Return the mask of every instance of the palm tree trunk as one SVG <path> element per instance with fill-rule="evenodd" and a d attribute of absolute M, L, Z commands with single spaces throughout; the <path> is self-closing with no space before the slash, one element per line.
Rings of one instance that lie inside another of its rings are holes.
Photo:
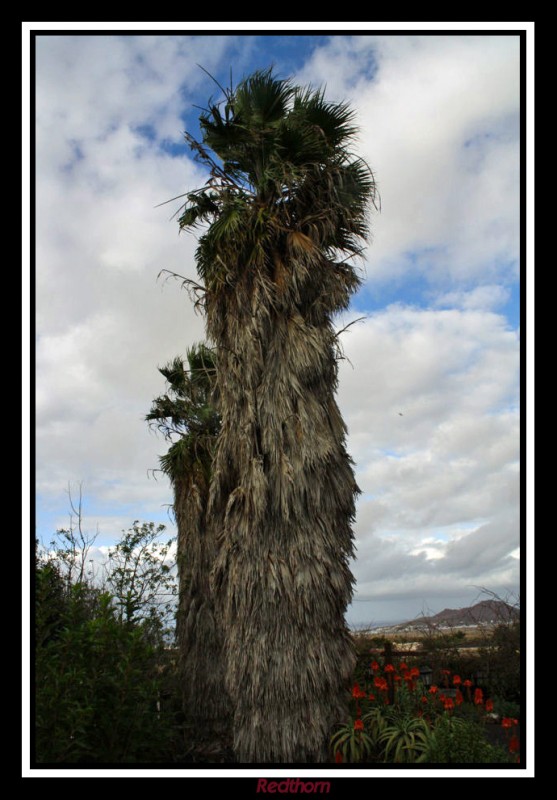
<path fill-rule="evenodd" d="M 217 344 L 217 387 L 222 424 L 213 470 L 210 498 L 210 519 L 219 543 L 214 579 L 217 604 L 225 632 L 226 683 L 234 704 L 234 746 L 239 762 L 313 763 L 327 760 L 327 741 L 333 725 L 345 717 L 355 656 L 344 616 L 354 585 L 348 563 L 353 554 L 352 524 L 357 490 L 350 459 L 345 450 L 345 427 L 333 395 L 337 386 L 336 339 L 330 315 L 346 305 L 358 282 L 351 267 L 320 261 L 317 281 L 302 260 L 293 259 L 285 266 L 276 256 L 260 267 L 241 273 L 235 283 L 206 295 L 208 336 Z"/>
<path fill-rule="evenodd" d="M 179 656 L 179 678 L 183 709 L 190 736 L 189 743 L 198 744 L 209 739 L 214 747 L 214 740 L 229 732 L 231 712 L 229 699 L 224 688 L 223 638 L 220 623 L 216 617 L 210 577 L 216 554 L 216 544 L 213 530 L 207 527 L 207 509 L 212 458 L 219 425 L 218 415 L 211 402 L 214 367 L 212 355 L 202 343 L 187 350 L 187 366 L 179 356 L 159 370 L 169 383 L 167 393 L 155 399 L 146 420 L 157 426 L 168 439 L 180 435 L 165 455 L 160 458 L 162 471 L 170 477 L 174 493 L 174 509 L 178 532 L 177 556 L 179 591 L 176 638 Z"/>
<path fill-rule="evenodd" d="M 220 623 L 216 618 L 214 601 L 210 584 L 210 576 L 215 558 L 215 542 L 213 533 L 206 525 L 207 500 L 208 488 L 201 482 L 195 484 L 190 475 L 176 476 L 174 483 L 175 509 L 178 531 L 177 559 L 179 584 L 179 598 L 177 620 L 177 644 L 179 655 L 179 676 L 184 716 L 187 724 L 191 725 L 196 738 L 205 739 L 225 735 L 230 726 L 230 701 L 224 687 L 223 639 Z"/>

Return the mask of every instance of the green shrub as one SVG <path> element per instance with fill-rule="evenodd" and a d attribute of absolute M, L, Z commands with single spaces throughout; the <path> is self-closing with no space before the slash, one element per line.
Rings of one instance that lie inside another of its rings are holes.
<path fill-rule="evenodd" d="M 520 703 L 520 652 L 521 644 L 520 621 L 499 624 L 493 631 L 492 635 L 480 651 L 481 658 L 488 677 L 486 682 L 490 694 L 498 696 L 500 699 Z"/>
<path fill-rule="evenodd" d="M 124 625 L 115 618 L 109 594 L 99 594 L 97 611 L 91 618 L 83 618 L 83 594 L 76 586 L 67 601 L 66 624 L 55 638 L 38 648 L 36 660 L 36 760 L 40 763 L 65 763 L 88 762 L 111 763 L 165 760 L 168 756 L 172 735 L 172 715 L 157 709 L 163 683 L 158 654 L 146 640 L 141 628 Z"/>
<path fill-rule="evenodd" d="M 142 609 L 137 600 L 139 589 L 150 588 L 155 592 L 157 587 L 156 560 L 152 557 L 142 561 L 134 571 L 129 569 L 131 558 L 115 572 L 120 596 L 100 589 L 83 580 L 72 582 L 64 559 L 57 559 L 56 554 L 37 559 L 35 577 L 35 758 L 37 764 L 123 763 L 172 761 L 175 731 L 175 706 L 167 694 L 173 671 L 164 642 L 163 630 L 168 613 L 165 605 L 161 611 L 151 603 Z M 133 534 L 137 537 L 142 531 L 144 540 L 151 544 L 151 526 L 138 527 L 134 524 Z M 122 612 L 121 597 L 132 598 L 134 615 Z M 167 570 L 162 569 L 161 578 L 163 587 L 168 577 Z M 142 576 L 143 583 L 138 583 L 138 575 Z M 148 570 L 139 570 L 146 564 Z"/>
<path fill-rule="evenodd" d="M 427 748 L 423 755 L 423 762 L 428 763 L 459 764 L 473 764 L 509 763 L 509 759 L 506 751 L 502 748 L 491 744 L 487 741 L 483 727 L 475 722 L 456 717 L 443 716 L 439 718 L 429 736 Z"/>

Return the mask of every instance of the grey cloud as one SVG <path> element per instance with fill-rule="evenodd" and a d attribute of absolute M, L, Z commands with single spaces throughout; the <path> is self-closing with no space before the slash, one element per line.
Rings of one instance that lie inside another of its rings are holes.
<path fill-rule="evenodd" d="M 437 287 L 515 278 L 518 255 L 518 193 L 519 77 L 517 37 L 431 36 L 376 36 L 333 40 L 326 51 L 319 50 L 303 74 L 331 85 L 339 96 L 356 103 L 362 128 L 361 143 L 365 156 L 376 173 L 382 197 L 381 214 L 374 217 L 374 244 L 369 253 L 369 280 L 389 283 L 401 276 L 420 275 Z M 372 80 L 360 69 L 363 51 L 378 65 Z"/>
<path fill-rule="evenodd" d="M 490 575 L 499 570 L 507 570 L 509 566 L 506 562 L 507 557 L 513 550 L 519 546 L 519 520 L 517 514 L 500 513 L 497 518 L 481 526 L 476 530 L 448 545 L 443 565 L 443 569 L 449 572 L 457 572 L 463 575 L 477 575 L 489 570 Z"/>
<path fill-rule="evenodd" d="M 471 585 L 516 585 L 518 564 L 507 556 L 515 548 L 518 501 L 518 338 L 495 309 L 504 301 L 507 282 L 515 276 L 517 249 L 516 53 L 510 44 L 495 37 L 361 37 L 333 38 L 328 47 L 318 49 L 300 79 L 329 84 L 327 94 L 355 102 L 363 128 L 360 146 L 378 176 L 383 210 L 373 218 L 374 241 L 368 253 L 367 282 L 405 280 L 422 272 L 430 283 L 433 308 L 422 310 L 396 304 L 351 327 L 342 337 L 348 361 L 341 363 L 339 402 L 350 431 L 348 446 L 357 463 L 357 480 L 364 493 L 358 505 L 357 607 L 370 597 L 374 603 L 421 603 L 423 598 L 470 597 Z M 178 236 L 176 222 L 169 219 L 179 203 L 154 209 L 157 204 L 204 181 L 188 153 L 178 158 L 159 148 L 163 138 L 181 139 L 183 114 L 196 86 L 207 81 L 195 61 L 211 69 L 236 47 L 233 40 L 212 36 L 210 50 L 201 37 L 70 37 L 39 38 L 37 93 L 37 333 L 37 488 L 49 502 L 59 496 L 62 508 L 67 480 L 82 480 L 91 497 L 91 521 L 105 530 L 122 520 L 163 515 L 172 496 L 167 481 L 147 478 L 167 446 L 142 421 L 152 399 L 165 388 L 157 367 L 203 336 L 203 322 L 177 284 L 155 282 L 163 267 L 195 279 L 195 237 Z"/>

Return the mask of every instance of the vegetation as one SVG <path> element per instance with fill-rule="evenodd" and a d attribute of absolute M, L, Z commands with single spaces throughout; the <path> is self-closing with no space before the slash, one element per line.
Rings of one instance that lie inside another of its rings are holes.
<path fill-rule="evenodd" d="M 167 761 L 175 748 L 175 710 L 162 699 L 169 696 L 172 667 L 165 637 L 167 599 L 160 597 L 170 589 L 167 565 L 164 560 L 168 546 L 155 543 L 154 538 L 163 532 L 162 526 L 134 524 L 113 551 L 114 569 L 99 586 L 87 577 L 85 568 L 68 570 L 68 550 L 79 553 L 70 530 L 59 533 L 60 550 L 37 551 L 35 574 L 35 757 L 38 764 L 83 763 L 127 763 Z"/>
<path fill-rule="evenodd" d="M 328 733 L 346 706 L 346 688 L 354 663 L 354 651 L 344 618 L 354 582 L 347 565 L 353 553 L 352 524 L 357 487 L 344 442 L 346 430 L 334 398 L 337 381 L 338 338 L 331 319 L 347 306 L 360 281 L 348 258 L 359 253 L 366 234 L 366 209 L 375 192 L 373 178 L 367 165 L 349 152 L 355 133 L 353 114 L 345 105 L 328 103 L 321 92 L 297 87 L 262 70 L 225 92 L 221 103 L 211 103 L 200 119 L 203 142 L 186 137 L 200 162 L 210 171 L 206 186 L 188 195 L 180 220 L 182 230 L 207 222 L 208 227 L 199 240 L 197 259 L 208 338 L 216 353 L 216 389 L 221 426 L 214 462 L 209 501 L 209 518 L 219 542 L 214 581 L 225 635 L 226 685 L 234 706 L 234 749 L 241 762 L 317 762 L 326 759 Z"/>
<path fill-rule="evenodd" d="M 165 530 L 152 524 L 134 524 L 111 551 L 113 555 L 102 575 L 79 563 L 79 541 L 84 534 L 79 520 L 76 526 L 60 532 L 48 551 L 37 549 L 35 627 L 36 651 L 35 666 L 36 760 L 38 764 L 212 763 L 235 760 L 225 737 L 181 710 L 183 670 L 168 631 L 168 605 L 172 600 L 173 569 L 168 559 L 168 544 L 157 541 Z M 457 662 L 458 671 L 442 667 L 431 672 L 421 669 L 424 653 L 409 653 L 404 661 L 396 653 L 396 641 L 374 640 L 374 656 L 363 650 L 354 677 L 351 714 L 333 730 L 328 758 L 338 763 L 449 764 L 514 764 L 518 760 L 520 708 L 506 676 L 518 668 L 519 654 L 506 648 L 516 631 L 512 622 L 505 632 L 497 625 L 470 669 L 468 655 Z M 486 652 L 491 659 L 490 686 L 478 683 L 479 667 Z M 210 679 L 217 685 L 220 666 L 216 662 Z M 222 724 L 231 725 L 231 712 L 226 710 Z M 497 679 L 497 663 L 502 666 L 501 683 Z M 266 656 L 273 657 L 271 644 Z"/>
<path fill-rule="evenodd" d="M 160 370 L 168 383 L 168 392 L 154 400 L 146 419 L 157 426 L 172 443 L 168 453 L 161 458 L 161 467 L 171 480 L 174 492 L 174 513 L 178 529 L 177 561 L 179 584 L 179 597 L 176 634 L 179 659 L 182 706 L 186 721 L 193 731 L 203 730 L 206 737 L 217 736 L 227 728 L 230 715 L 227 693 L 223 690 L 224 676 L 223 639 L 220 621 L 216 613 L 210 578 L 216 555 L 215 529 L 207 525 L 209 489 L 216 438 L 220 427 L 220 418 L 212 403 L 211 396 L 215 381 L 214 355 L 206 346 L 201 344 L 188 349 L 186 363 L 179 357 Z"/>
<path fill-rule="evenodd" d="M 352 690 L 353 714 L 331 737 L 332 756 L 337 763 L 468 764 L 517 763 L 520 746 L 517 730 L 519 718 L 501 717 L 494 714 L 494 702 L 469 678 L 464 678 L 448 669 L 440 670 L 440 683 L 430 683 L 431 672 L 426 682 L 418 667 L 401 662 L 396 666 L 388 661 L 382 666 L 374 659 L 369 666 L 368 676 L 365 681 L 355 683 Z M 503 736 L 489 736 L 494 724 L 498 724 Z"/>

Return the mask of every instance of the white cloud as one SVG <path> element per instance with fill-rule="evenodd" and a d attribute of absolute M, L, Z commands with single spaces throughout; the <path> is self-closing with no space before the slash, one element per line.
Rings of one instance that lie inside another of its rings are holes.
<path fill-rule="evenodd" d="M 509 37 L 361 37 L 333 37 L 328 47 L 318 48 L 298 81 L 327 82 L 327 97 L 347 99 L 356 106 L 362 127 L 361 150 L 377 174 L 383 211 L 373 219 L 374 241 L 368 252 L 367 289 L 381 283 L 401 286 L 401 302 L 374 313 L 341 337 L 349 360 L 341 365 L 339 402 L 349 428 L 349 449 L 357 464 L 357 478 L 362 490 L 356 527 L 358 599 L 350 613 L 357 615 L 364 598 L 407 605 L 436 597 L 471 597 L 472 585 L 517 586 L 518 502 L 518 337 L 500 314 L 516 276 L 518 185 L 518 67 L 516 39 Z M 67 480 L 84 481 L 89 524 L 116 537 L 136 519 L 161 518 L 172 498 L 168 480 L 147 477 L 168 445 L 148 430 L 143 418 L 165 383 L 156 368 L 203 336 L 203 323 L 178 285 L 155 282 L 163 267 L 195 280 L 194 236 L 178 236 L 176 221 L 169 221 L 179 202 L 155 209 L 156 204 L 203 183 L 205 178 L 186 152 L 177 156 L 161 143 L 180 142 L 184 116 L 201 85 L 206 97 L 216 89 L 195 64 L 218 70 L 234 48 L 245 61 L 254 41 L 246 37 L 244 53 L 234 38 L 172 37 L 38 37 L 37 67 L 37 488 L 49 514 L 58 501 L 64 519 Z M 429 281 L 431 308 L 417 309 L 404 302 L 404 285 L 418 274 Z"/>
<path fill-rule="evenodd" d="M 180 70 L 176 55 L 187 46 L 200 55 L 201 40 L 101 37 L 71 37 L 39 39 L 38 71 L 37 158 L 37 444 L 39 455 L 36 487 L 43 496 L 61 495 L 68 480 L 84 480 L 85 490 L 106 503 L 139 504 L 129 517 L 170 503 L 171 495 L 167 481 L 147 480 L 148 471 L 158 467 L 158 454 L 166 450 L 164 443 L 148 432 L 144 419 L 152 399 L 165 388 L 156 368 L 203 336 L 203 325 L 185 294 L 176 286 L 156 282 L 160 269 L 167 268 L 195 278 L 194 236 L 178 236 L 176 222 L 168 221 L 178 203 L 155 209 L 155 205 L 204 180 L 198 168 L 187 158 L 173 158 L 136 131 L 137 125 L 158 123 L 157 136 L 165 135 L 160 116 L 166 103 L 176 116 L 177 140 L 183 125 L 178 118 L 186 99 L 177 95 L 184 81 L 198 81 L 202 74 L 193 61 Z M 213 52 L 216 58 L 222 44 L 217 41 Z"/>
<path fill-rule="evenodd" d="M 442 294 L 435 298 L 434 306 L 438 307 L 459 308 L 465 310 L 475 309 L 482 310 L 494 310 L 505 305 L 509 298 L 509 290 L 505 287 L 499 284 L 478 286 L 469 291 L 453 291 Z"/>
<path fill-rule="evenodd" d="M 37 37 L 37 121 L 43 137 L 48 140 L 50 159 L 59 165 L 73 161 L 73 146 L 95 139 L 102 139 L 121 127 L 134 126 L 149 126 L 158 138 L 182 139 L 183 125 L 180 116 L 191 104 L 192 93 L 201 85 L 206 85 L 206 77 L 196 64 L 201 63 L 210 71 L 219 61 L 230 44 L 226 37 L 212 36 L 208 48 L 206 38 L 197 36 L 87 36 L 67 36 Z"/>
<path fill-rule="evenodd" d="M 503 318 L 487 310 L 419 310 L 398 305 L 390 307 L 351 327 L 342 339 L 348 360 L 341 365 L 339 402 L 349 429 L 349 449 L 357 463 L 357 480 L 363 493 L 357 513 L 357 558 L 354 567 L 358 580 L 356 599 L 414 596 L 429 586 L 431 597 L 458 588 L 472 597 L 478 585 L 495 590 L 518 586 L 517 564 L 507 558 L 517 548 L 519 531 L 519 419 L 516 405 L 518 393 L 519 345 L 515 331 L 509 330 Z M 352 613 L 364 614 L 362 606 L 357 602 Z"/>
<path fill-rule="evenodd" d="M 357 107 L 361 131 L 359 148 L 375 172 L 381 196 L 382 213 L 373 217 L 374 243 L 369 252 L 369 280 L 388 282 L 418 273 L 439 286 L 452 282 L 480 282 L 516 279 L 518 256 L 518 186 L 519 42 L 516 36 L 454 36 L 443 37 L 377 36 L 333 39 L 327 50 L 319 50 L 302 75 L 317 83 L 325 82 L 333 98 L 347 98 Z M 375 63 L 376 71 L 370 80 L 370 63 Z"/>

